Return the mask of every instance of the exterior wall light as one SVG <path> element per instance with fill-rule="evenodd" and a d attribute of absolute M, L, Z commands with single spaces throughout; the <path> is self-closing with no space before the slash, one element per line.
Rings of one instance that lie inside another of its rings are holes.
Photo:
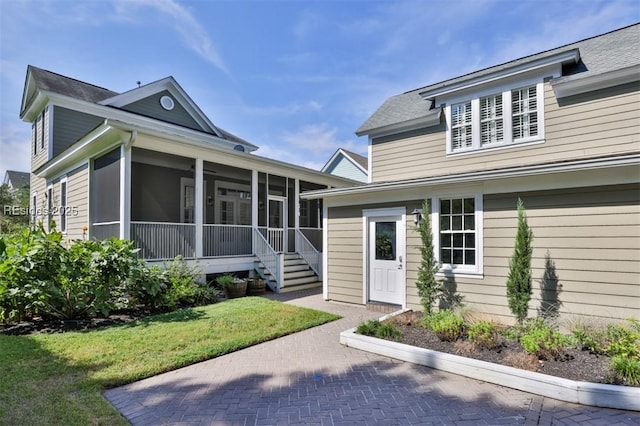
<path fill-rule="evenodd" d="M 412 213 L 414 217 L 414 224 L 417 226 L 419 226 L 422 220 L 422 209 L 417 209 L 417 208 L 413 210 Z"/>

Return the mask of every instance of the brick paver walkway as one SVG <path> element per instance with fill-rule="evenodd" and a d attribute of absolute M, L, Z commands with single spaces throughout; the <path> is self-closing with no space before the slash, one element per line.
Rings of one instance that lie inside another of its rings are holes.
<path fill-rule="evenodd" d="M 337 313 L 345 317 L 340 320 L 204 362 L 108 391 L 104 395 L 133 425 L 253 425 L 300 424 L 308 425 L 361 424 L 401 425 L 410 424 L 441 425 L 496 425 L 500 424 L 551 425 L 640 425 L 640 413 L 590 407 L 566 403 L 490 384 L 344 347 L 339 344 L 339 333 L 365 320 L 378 317 L 379 313 L 368 311 L 360 307 L 324 302 L 316 290 L 295 294 L 271 295 L 287 302 Z"/>

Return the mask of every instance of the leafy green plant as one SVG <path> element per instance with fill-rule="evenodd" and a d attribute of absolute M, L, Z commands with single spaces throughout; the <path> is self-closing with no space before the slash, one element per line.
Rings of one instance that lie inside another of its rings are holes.
<path fill-rule="evenodd" d="M 416 284 L 423 308 L 425 314 L 431 314 L 435 303 L 443 292 L 443 286 L 442 281 L 436 279 L 436 274 L 439 269 L 439 264 L 435 258 L 429 206 L 428 202 L 425 200 L 422 207 L 423 214 L 423 218 L 418 227 L 418 231 L 420 235 L 422 244 L 420 247 L 421 261 L 418 270 L 418 276 Z"/>
<path fill-rule="evenodd" d="M 629 358 L 636 358 L 640 357 L 640 329 L 638 320 L 632 319 L 630 320 L 630 327 L 626 327 L 622 324 L 608 324 L 607 329 L 608 342 L 605 351 L 609 356 L 621 356 Z"/>
<path fill-rule="evenodd" d="M 480 320 L 470 325 L 467 331 L 469 340 L 477 347 L 481 349 L 492 349 L 498 347 L 500 344 L 500 336 L 498 332 L 497 326 L 493 321 Z"/>
<path fill-rule="evenodd" d="M 452 311 L 447 309 L 424 317 L 421 325 L 426 328 L 432 330 L 438 337 L 441 341 L 454 341 L 461 337 L 464 331 L 464 322 L 463 318 Z"/>
<path fill-rule="evenodd" d="M 543 322 L 536 322 L 535 325 L 525 332 L 520 338 L 520 342 L 527 353 L 534 354 L 540 359 L 544 360 L 553 359 L 559 359 L 564 349 L 566 340 L 562 334 Z"/>
<path fill-rule="evenodd" d="M 533 234 L 528 225 L 524 205 L 521 199 L 518 199 L 517 207 L 518 215 L 518 224 L 514 252 L 509 262 L 509 270 L 506 283 L 509 308 L 520 324 L 527 317 L 528 309 L 528 304 L 532 295 L 531 272 L 532 244 Z"/>
<path fill-rule="evenodd" d="M 640 360 L 636 357 L 629 357 L 621 355 L 617 355 L 613 357 L 611 367 L 617 378 L 625 383 L 625 384 L 633 386 L 640 386 Z"/>
<path fill-rule="evenodd" d="M 223 288 L 231 285 L 235 283 L 236 281 L 236 277 L 234 274 L 228 273 L 224 273 L 226 274 L 221 275 L 216 278 L 216 283 L 222 287 Z"/>
<path fill-rule="evenodd" d="M 402 338 L 402 334 L 395 325 L 391 323 L 381 322 L 377 320 L 370 320 L 366 322 L 359 324 L 356 330 L 357 333 L 363 335 L 381 338 L 381 339 L 394 340 L 398 341 Z"/>

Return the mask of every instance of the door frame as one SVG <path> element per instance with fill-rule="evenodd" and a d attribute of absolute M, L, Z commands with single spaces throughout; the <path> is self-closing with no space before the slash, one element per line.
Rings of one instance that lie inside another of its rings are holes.
<path fill-rule="evenodd" d="M 282 202 L 282 224 L 283 222 L 282 235 L 283 240 L 282 243 L 282 249 L 284 253 L 287 253 L 288 247 L 287 241 L 288 223 L 288 201 L 286 196 L 267 195 L 267 204 L 266 208 L 267 214 L 267 219 L 266 226 L 267 230 L 271 229 L 269 225 L 270 215 L 270 201 Z M 272 228 L 277 229 L 279 228 Z"/>
<path fill-rule="evenodd" d="M 401 290 L 402 308 L 406 308 L 407 303 L 406 298 L 407 287 L 406 282 L 406 269 L 407 262 L 406 257 L 407 253 L 406 246 L 406 207 L 390 207 L 390 208 L 362 209 L 363 243 L 363 264 L 362 303 L 366 305 L 369 300 L 370 270 L 370 225 L 372 222 L 385 217 L 391 217 L 400 218 L 403 225 L 397 231 L 397 237 L 400 243 L 396 247 L 398 256 L 402 256 Z"/>

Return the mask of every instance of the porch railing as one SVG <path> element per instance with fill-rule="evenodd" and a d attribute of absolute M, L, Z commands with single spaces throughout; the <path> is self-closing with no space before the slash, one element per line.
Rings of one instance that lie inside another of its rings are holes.
<path fill-rule="evenodd" d="M 252 226 L 234 225 L 205 224 L 203 227 L 203 257 L 210 257 L 253 255 L 252 244 Z"/>
<path fill-rule="evenodd" d="M 115 237 L 118 238 L 120 234 L 120 221 L 113 221 L 111 222 L 105 222 L 93 223 L 91 230 L 90 237 L 99 240 L 105 240 L 111 237 Z"/>
<path fill-rule="evenodd" d="M 284 252 L 284 229 L 278 228 L 259 227 L 258 229 L 260 233 L 273 248 L 277 252 Z"/>
<path fill-rule="evenodd" d="M 139 257 L 150 260 L 159 260 L 172 259 L 177 256 L 180 255 L 186 258 L 195 258 L 195 224 L 172 223 L 156 222 L 131 222 L 131 238 L 134 242 L 135 247 L 140 249 L 139 253 Z"/>
<path fill-rule="evenodd" d="M 299 230 L 318 252 L 323 252 L 323 230 L 320 228 L 299 228 Z"/>
<path fill-rule="evenodd" d="M 282 285 L 284 274 L 284 254 L 275 250 L 270 244 L 263 234 L 262 230 L 258 228 L 254 228 L 254 254 L 262 263 L 267 271 L 269 272 L 275 281 L 276 285 L 275 291 L 279 292 Z"/>
<path fill-rule="evenodd" d="M 322 280 L 322 255 L 306 237 L 300 230 L 296 229 L 295 232 L 295 239 L 296 251 L 307 263 L 318 276 L 319 279 Z"/>

